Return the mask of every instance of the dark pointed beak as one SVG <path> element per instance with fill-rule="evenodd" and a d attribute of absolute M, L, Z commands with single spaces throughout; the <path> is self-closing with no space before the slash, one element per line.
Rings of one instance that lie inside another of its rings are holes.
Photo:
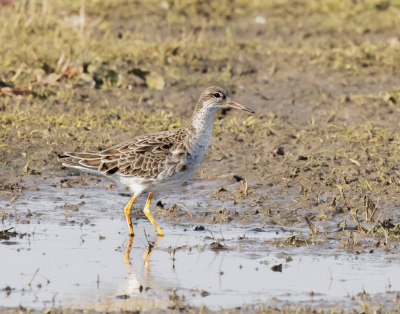
<path fill-rule="evenodd" d="M 246 107 L 239 104 L 235 102 L 232 101 L 227 105 L 231 108 L 239 109 L 254 114 L 255 112 L 249 108 Z"/>

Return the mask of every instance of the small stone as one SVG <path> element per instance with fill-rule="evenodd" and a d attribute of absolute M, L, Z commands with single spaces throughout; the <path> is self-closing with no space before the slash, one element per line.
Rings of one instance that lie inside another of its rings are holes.
<path fill-rule="evenodd" d="M 255 20 L 256 23 L 259 24 L 266 24 L 266 20 L 265 18 L 261 16 L 257 16 Z"/>

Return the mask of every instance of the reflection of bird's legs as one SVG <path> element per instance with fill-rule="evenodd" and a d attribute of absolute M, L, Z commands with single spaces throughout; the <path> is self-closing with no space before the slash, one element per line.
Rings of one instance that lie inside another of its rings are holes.
<path fill-rule="evenodd" d="M 124 263 L 129 264 L 129 260 L 131 248 L 132 244 L 133 236 L 130 236 L 129 239 L 129 241 L 125 251 L 124 258 Z"/>
<path fill-rule="evenodd" d="M 158 236 L 154 244 L 150 244 L 149 242 L 149 245 L 146 251 L 143 255 L 144 263 L 144 265 L 147 271 L 147 274 L 149 274 L 149 260 L 150 254 L 154 245 L 158 243 L 162 236 Z"/>
<path fill-rule="evenodd" d="M 146 251 L 143 255 L 143 259 L 145 260 L 148 260 L 150 256 L 151 250 L 150 246 L 149 249 L 148 247 Z"/>
<path fill-rule="evenodd" d="M 164 236 L 164 234 L 161 229 L 156 222 L 152 215 L 150 211 L 150 205 L 152 198 L 152 194 L 150 191 L 148 197 L 146 204 L 144 208 L 144 212 L 147 217 L 156 229 L 159 235 L 160 236 Z"/>
<path fill-rule="evenodd" d="M 159 243 L 159 241 L 162 237 L 163 236 L 158 236 L 155 242 L 152 242 L 155 244 L 150 244 L 149 242 L 149 245 L 146 251 L 143 256 L 143 259 L 148 260 L 153 247 L 157 244 Z"/>
<path fill-rule="evenodd" d="M 147 271 L 147 275 L 149 275 L 150 270 L 149 267 L 149 256 L 147 256 L 144 261 L 144 266 Z M 147 251 L 146 252 L 144 255 L 144 257 L 147 253 L 151 253 Z"/>
<path fill-rule="evenodd" d="M 135 193 L 132 197 L 128 203 L 125 207 L 124 210 L 125 216 L 128 224 L 130 235 L 131 236 L 135 235 L 134 234 L 134 231 L 132 225 L 131 217 L 130 216 L 131 212 L 131 208 L 136 199 L 137 199 L 138 195 L 138 194 Z"/>

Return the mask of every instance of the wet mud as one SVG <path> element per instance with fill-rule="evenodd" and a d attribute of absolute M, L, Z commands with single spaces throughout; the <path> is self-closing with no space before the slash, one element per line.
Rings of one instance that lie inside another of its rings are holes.
<path fill-rule="evenodd" d="M 269 223 L 271 214 L 248 212 L 252 205 L 251 200 L 239 201 L 221 201 L 219 194 L 242 189 L 240 182 L 223 184 L 225 188 L 218 188 L 213 181 L 193 181 L 174 193 L 156 198 L 152 210 L 165 233 L 165 237 L 159 237 L 140 209 L 140 204 L 145 202 L 145 198 L 139 199 L 132 216 L 136 235 L 130 239 L 122 209 L 129 198 L 123 186 L 110 186 L 107 180 L 87 175 L 56 178 L 31 178 L 17 179 L 5 186 L 9 191 L 2 191 L 2 196 L 11 200 L 16 193 L 22 193 L 12 203 L 2 201 L 3 230 L 0 242 L 6 271 L 1 275 L 2 305 L 11 308 L 19 305 L 33 309 L 50 308 L 77 309 L 104 312 L 160 309 L 169 310 L 206 306 L 208 310 L 230 309 L 272 303 L 278 307 L 288 303 L 309 304 L 316 308 L 337 306 L 341 309 L 350 310 L 359 307 L 360 301 L 372 307 L 385 303 L 385 309 L 395 308 L 400 279 L 400 273 L 394 248 L 388 249 L 388 245 L 376 246 L 376 239 L 369 247 L 362 243 L 372 241 L 351 237 L 352 226 L 345 230 L 325 228 L 319 224 L 319 235 L 310 235 L 311 230 L 306 222 L 288 226 Z M 283 204 L 289 197 L 281 196 Z"/>

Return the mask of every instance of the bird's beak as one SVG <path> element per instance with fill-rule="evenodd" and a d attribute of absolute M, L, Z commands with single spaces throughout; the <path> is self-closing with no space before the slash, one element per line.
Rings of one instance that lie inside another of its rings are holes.
<path fill-rule="evenodd" d="M 231 108 L 239 109 L 245 111 L 249 112 L 253 114 L 255 113 L 254 111 L 250 109 L 235 102 L 231 101 L 232 102 L 229 102 L 228 106 Z"/>

